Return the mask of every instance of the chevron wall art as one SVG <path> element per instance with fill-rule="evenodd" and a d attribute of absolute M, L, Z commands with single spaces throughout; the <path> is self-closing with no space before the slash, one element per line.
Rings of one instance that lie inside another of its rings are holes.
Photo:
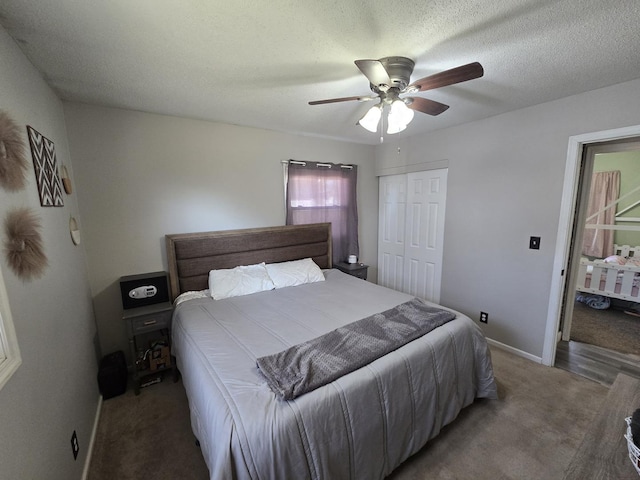
<path fill-rule="evenodd" d="M 57 160 L 56 160 L 54 143 L 45 137 L 30 126 L 27 126 L 29 140 L 40 199 L 41 206 L 64 206 L 64 202 L 62 192 L 62 187 L 58 172 Z"/>

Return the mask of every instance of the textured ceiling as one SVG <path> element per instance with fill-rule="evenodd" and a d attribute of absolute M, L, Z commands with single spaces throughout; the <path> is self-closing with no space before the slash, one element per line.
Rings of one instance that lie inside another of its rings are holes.
<path fill-rule="evenodd" d="M 308 100 L 370 94 L 368 82 L 353 63 L 357 59 L 405 56 L 416 61 L 412 80 L 478 60 L 485 68 L 484 78 L 419 94 L 452 107 L 437 118 L 418 113 L 402 136 L 439 129 L 640 77 L 640 0 L 397 0 L 393 2 L 354 0 L 242 0 L 228 1 L 184 0 L 173 2 L 166 0 L 1 0 L 0 22 L 62 99 L 373 144 L 380 138 L 354 124 L 372 104 L 354 102 L 309 106 Z"/>

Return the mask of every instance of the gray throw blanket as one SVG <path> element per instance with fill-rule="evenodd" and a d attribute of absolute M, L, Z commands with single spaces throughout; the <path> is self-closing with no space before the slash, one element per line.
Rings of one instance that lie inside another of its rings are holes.
<path fill-rule="evenodd" d="M 281 352 L 257 359 L 257 366 L 274 392 L 285 400 L 290 400 L 333 381 L 418 338 L 455 318 L 455 313 L 426 305 L 420 300 L 416 298 L 388 310 L 349 324 L 316 338 L 291 347 Z"/>

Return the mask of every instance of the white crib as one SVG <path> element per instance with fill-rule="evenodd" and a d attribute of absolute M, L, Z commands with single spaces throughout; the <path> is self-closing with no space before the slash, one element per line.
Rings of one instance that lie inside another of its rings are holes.
<path fill-rule="evenodd" d="M 583 258 L 580 262 L 577 278 L 576 291 L 594 294 L 634 302 L 640 302 L 640 290 L 638 286 L 640 282 L 640 266 L 632 265 L 621 265 L 613 263 L 606 263 L 604 259 L 590 260 Z M 615 255 L 629 258 L 633 257 L 640 258 L 640 246 L 615 245 Z"/>

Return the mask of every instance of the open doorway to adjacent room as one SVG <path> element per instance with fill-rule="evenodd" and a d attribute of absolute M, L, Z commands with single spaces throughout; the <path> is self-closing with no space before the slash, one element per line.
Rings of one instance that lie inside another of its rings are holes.
<path fill-rule="evenodd" d="M 620 371 L 640 377 L 640 137 L 584 145 L 577 188 L 573 233 L 569 251 L 568 272 L 560 323 L 561 339 L 558 343 L 555 365 L 585 376 L 605 384 L 611 384 Z"/>

